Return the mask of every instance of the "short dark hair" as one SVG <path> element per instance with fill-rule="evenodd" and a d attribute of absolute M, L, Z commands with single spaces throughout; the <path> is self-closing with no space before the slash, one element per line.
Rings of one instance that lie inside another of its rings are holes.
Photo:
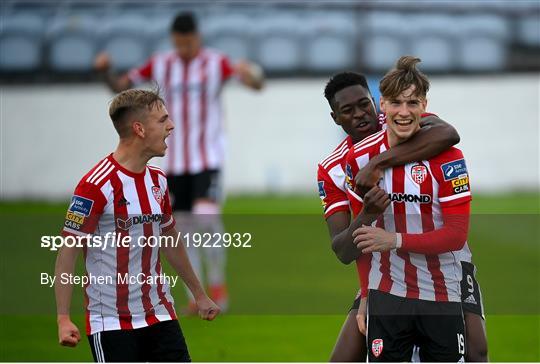
<path fill-rule="evenodd" d="M 402 56 L 396 63 L 395 67 L 386 73 L 384 77 L 381 79 L 379 88 L 382 96 L 386 98 L 397 98 L 401 93 L 412 85 L 415 85 L 415 95 L 424 98 L 429 90 L 430 86 L 430 83 L 426 75 L 416 68 L 417 63 L 422 62 L 419 58 L 411 56 Z"/>
<path fill-rule="evenodd" d="M 184 34 L 193 33 L 197 32 L 197 23 L 194 14 L 190 12 L 182 12 L 177 15 L 174 20 L 171 26 L 171 32 L 179 33 Z"/>
<path fill-rule="evenodd" d="M 151 110 L 158 105 L 164 105 L 164 101 L 159 94 L 159 89 L 151 90 L 129 89 L 120 93 L 114 97 L 110 104 L 109 111 L 109 115 L 113 123 L 113 124 L 121 139 L 129 136 L 130 123 L 128 123 L 129 118 L 133 117 L 133 114 Z"/>
<path fill-rule="evenodd" d="M 342 72 L 332 76 L 326 85 L 324 92 L 324 95 L 332 108 L 335 100 L 335 94 L 345 88 L 352 86 L 359 85 L 363 87 L 371 94 L 366 78 L 362 75 L 358 73 L 352 72 Z"/>

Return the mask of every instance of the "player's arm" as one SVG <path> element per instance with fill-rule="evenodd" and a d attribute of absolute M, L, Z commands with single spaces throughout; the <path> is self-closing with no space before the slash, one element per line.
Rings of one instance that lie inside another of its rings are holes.
<path fill-rule="evenodd" d="M 327 223 L 332 239 L 332 248 L 339 260 L 345 264 L 349 264 L 359 258 L 362 253 L 357 247 L 354 242 L 354 237 L 353 233 L 358 229 L 365 225 L 371 225 L 386 209 L 390 203 L 387 192 L 377 186 L 373 186 L 365 195 L 363 201 L 363 207 L 361 212 L 351 222 L 349 213 L 337 213 L 327 218 Z"/>
<path fill-rule="evenodd" d="M 421 122 L 421 128 L 415 135 L 405 142 L 393 147 L 386 151 L 373 157 L 355 176 L 356 190 L 361 196 L 379 181 L 382 176 L 382 171 L 387 168 L 397 166 L 416 161 L 429 159 L 434 157 L 461 141 L 459 135 L 454 127 L 432 114 L 425 114 Z"/>
<path fill-rule="evenodd" d="M 59 250 L 56 261 L 55 268 L 55 294 L 57 310 L 57 318 L 59 342 L 61 345 L 73 347 L 77 345 L 81 338 L 79 330 L 72 322 L 70 316 L 70 309 L 73 287 L 71 283 L 61 283 L 61 278 L 63 274 L 73 274 L 75 269 L 75 263 L 82 248 L 62 246 Z"/>
<path fill-rule="evenodd" d="M 111 64 L 110 57 L 107 53 L 103 52 L 96 56 L 94 63 L 94 67 L 100 74 L 105 82 L 112 91 L 116 93 L 129 89 L 133 86 L 133 83 L 127 74 L 119 75 L 114 72 L 111 68 Z"/>
<path fill-rule="evenodd" d="M 397 249 L 407 252 L 429 255 L 435 255 L 462 249 L 467 239 L 469 223 L 470 205 L 470 201 L 457 206 L 447 207 L 442 208 L 443 226 L 439 229 L 424 233 L 414 234 L 388 232 L 382 229 L 373 227 L 362 227 L 353 232 L 354 242 L 362 253 L 381 252 Z"/>
<path fill-rule="evenodd" d="M 263 87 L 265 78 L 263 69 L 258 65 L 252 62 L 244 61 L 238 61 L 234 66 L 234 72 L 238 77 L 241 83 L 252 89 L 257 90 L 261 90 Z"/>
<path fill-rule="evenodd" d="M 173 240 L 180 242 L 177 244 L 168 244 L 161 248 L 164 253 L 166 258 L 173 268 L 179 275 L 187 286 L 193 295 L 197 304 L 201 318 L 208 320 L 212 320 L 220 313 L 220 308 L 208 297 L 196 275 L 189 260 L 184 243 L 175 228 L 171 228 L 163 233 L 164 236 L 169 236 L 173 237 Z"/>

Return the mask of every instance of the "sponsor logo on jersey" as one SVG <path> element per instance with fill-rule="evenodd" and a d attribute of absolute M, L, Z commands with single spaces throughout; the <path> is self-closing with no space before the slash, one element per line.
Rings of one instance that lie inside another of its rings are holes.
<path fill-rule="evenodd" d="M 424 194 L 420 195 L 416 195 L 403 193 L 391 193 L 390 192 L 389 197 L 392 202 L 402 202 L 423 203 L 431 203 L 432 199 L 430 195 Z"/>
<path fill-rule="evenodd" d="M 153 186 L 152 189 L 152 193 L 155 199 L 158 203 L 160 205 L 162 205 L 163 201 L 163 195 L 164 195 L 160 187 L 158 186 Z"/>
<path fill-rule="evenodd" d="M 76 213 L 85 217 L 89 216 L 94 202 L 93 200 L 85 198 L 80 196 L 74 195 L 72 198 L 68 211 L 70 211 L 74 213 Z"/>
<path fill-rule="evenodd" d="M 117 225 L 120 229 L 127 230 L 133 225 L 160 222 L 162 221 L 162 214 L 145 214 L 143 215 L 139 215 L 130 217 L 126 219 L 117 218 L 116 221 Z"/>
<path fill-rule="evenodd" d="M 457 194 L 469 191 L 469 180 L 468 176 L 465 176 L 451 180 L 451 182 L 453 189 L 454 194 Z"/>
<path fill-rule="evenodd" d="M 319 194 L 323 208 L 327 206 L 326 205 L 325 199 L 327 196 L 327 195 L 324 189 L 324 181 L 318 181 L 318 188 Z"/>
<path fill-rule="evenodd" d="M 462 302 L 470 304 L 477 305 L 477 302 L 473 294 L 471 294 Z"/>
<path fill-rule="evenodd" d="M 351 166 L 348 163 L 346 166 L 346 183 L 349 188 L 349 189 L 353 190 L 353 186 L 352 181 L 353 179 Z"/>
<path fill-rule="evenodd" d="M 375 357 L 379 357 L 382 354 L 383 350 L 383 339 L 374 339 L 372 342 L 371 350 L 373 354 Z"/>
<path fill-rule="evenodd" d="M 411 175 L 413 180 L 418 184 L 420 184 L 424 182 L 426 178 L 427 174 L 427 168 L 423 165 L 416 165 L 411 168 Z"/>
<path fill-rule="evenodd" d="M 458 160 L 452 161 L 441 165 L 441 169 L 443 174 L 444 181 L 449 181 L 454 179 L 463 177 L 467 176 L 467 170 L 464 158 Z"/>
<path fill-rule="evenodd" d="M 81 225 L 84 223 L 85 217 L 79 214 L 69 211 L 68 211 L 65 218 L 67 223 L 67 221 L 70 221 Z"/>

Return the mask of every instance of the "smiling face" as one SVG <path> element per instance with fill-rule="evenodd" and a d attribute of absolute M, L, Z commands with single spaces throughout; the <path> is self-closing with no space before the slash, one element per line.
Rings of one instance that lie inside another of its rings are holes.
<path fill-rule="evenodd" d="M 171 133 L 174 128 L 173 122 L 169 117 L 168 113 L 165 107 L 162 103 L 158 103 L 145 112 L 142 124 L 143 131 L 142 138 L 145 152 L 149 157 L 164 156 L 167 146 L 165 140 Z"/>
<path fill-rule="evenodd" d="M 340 125 L 343 129 L 352 139 L 354 144 L 377 131 L 379 126 L 377 115 L 372 97 L 368 91 L 362 85 L 354 85 L 345 88 L 335 93 L 334 99 L 332 105 L 332 110 L 331 115 L 337 125 Z"/>
<path fill-rule="evenodd" d="M 420 124 L 421 114 L 426 110 L 427 102 L 426 98 L 420 96 L 415 93 L 416 87 L 411 85 L 395 97 L 381 97 L 380 104 L 382 111 L 386 113 L 386 117 L 388 140 L 390 147 L 401 143 L 407 140 L 420 129 Z"/>

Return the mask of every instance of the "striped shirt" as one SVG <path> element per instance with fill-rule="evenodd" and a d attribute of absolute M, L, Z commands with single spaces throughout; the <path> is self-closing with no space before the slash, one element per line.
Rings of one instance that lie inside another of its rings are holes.
<path fill-rule="evenodd" d="M 379 186 L 388 193 L 392 202 L 381 218 L 375 224 L 387 231 L 409 234 L 421 234 L 440 229 L 443 225 L 443 210 L 450 207 L 468 204 L 471 199 L 467 170 L 461 150 L 451 148 L 436 157 L 428 160 L 391 168 L 385 170 Z M 404 249 L 395 249 L 389 252 L 373 253 L 368 268 L 368 289 L 376 289 L 402 297 L 415 298 L 434 301 L 460 301 L 461 259 L 464 251 L 449 251 L 438 254 L 422 254 L 409 252 Z M 372 158 L 388 149 L 387 132 L 381 131 L 354 145 L 347 157 L 347 171 L 350 175 L 347 194 L 350 198 L 361 202 L 361 198 L 354 193 L 354 176 Z"/>
<path fill-rule="evenodd" d="M 143 66 L 131 70 L 128 74 L 129 79 L 135 84 L 152 80 L 158 84 L 164 94 L 165 102 L 171 118 L 175 124 L 175 128 L 168 140 L 168 152 L 165 157 L 164 167 L 167 173 L 172 175 L 193 174 L 208 170 L 221 168 L 224 161 L 225 141 L 223 127 L 223 114 L 220 99 L 223 84 L 233 75 L 233 69 L 228 58 L 217 51 L 207 48 L 202 48 L 196 57 L 188 62 L 184 61 L 173 51 L 155 54 Z"/>
<path fill-rule="evenodd" d="M 138 243 L 141 238 L 145 239 L 151 236 L 158 237 L 175 226 L 169 199 L 166 177 L 162 170 L 148 165 L 143 173 L 133 173 L 122 167 L 111 155 L 102 160 L 83 177 L 77 186 L 65 219 L 63 236 L 88 236 L 99 237 L 104 241 L 105 236 L 115 234 L 120 240 L 128 236 L 132 239 L 129 244 L 112 244 L 112 237 L 106 246 L 86 245 L 83 249 L 86 272 L 86 277 L 103 277 L 105 284 L 90 280 L 85 289 L 87 335 L 102 331 L 139 328 L 176 318 L 173 299 L 170 293 L 169 285 L 159 277 L 163 276 L 159 253 L 159 245 L 150 246 Z"/>

